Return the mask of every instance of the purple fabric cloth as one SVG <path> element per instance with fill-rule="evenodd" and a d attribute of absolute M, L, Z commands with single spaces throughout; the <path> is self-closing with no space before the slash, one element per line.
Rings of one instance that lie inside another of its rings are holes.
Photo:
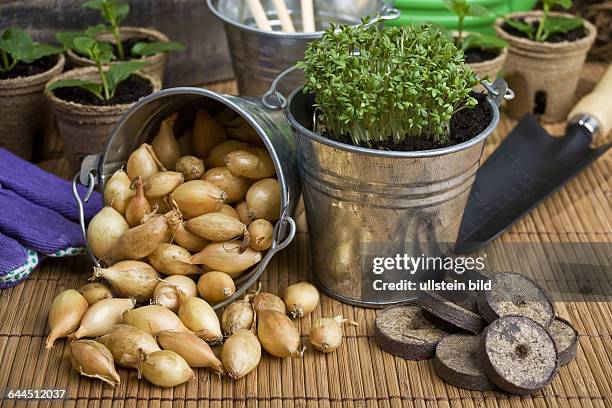
<path fill-rule="evenodd" d="M 25 264 L 28 256 L 27 251 L 18 241 L 5 235 L 0 232 L 0 276 L 4 276 L 9 273 L 9 272 L 18 268 Z"/>
<path fill-rule="evenodd" d="M 5 189 L 14 191 L 26 200 L 52 210 L 73 221 L 78 222 L 78 208 L 72 194 L 72 183 L 47 172 L 36 166 L 16 156 L 4 149 L 0 148 L 0 183 Z M 102 207 L 102 199 L 100 194 L 94 193 L 91 198 L 85 206 L 85 214 L 87 219 L 92 218 Z M 82 186 L 78 187 L 82 198 L 88 189 Z"/>

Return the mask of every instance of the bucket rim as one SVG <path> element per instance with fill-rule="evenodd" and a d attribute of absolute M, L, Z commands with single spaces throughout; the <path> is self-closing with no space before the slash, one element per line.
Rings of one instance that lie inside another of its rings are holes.
<path fill-rule="evenodd" d="M 320 38 L 323 35 L 324 31 L 307 32 L 301 32 L 289 33 L 281 31 L 269 31 L 246 25 L 230 19 L 223 14 L 214 6 L 213 1 L 215 0 L 207 0 L 208 7 L 214 15 L 225 23 L 231 25 L 240 29 L 240 30 L 252 32 L 264 36 L 274 38 L 284 38 L 301 39 L 312 40 Z"/>
<path fill-rule="evenodd" d="M 290 108 L 294 102 L 297 95 L 302 91 L 303 87 L 299 87 L 290 94 L 288 103 L 284 110 L 288 121 L 291 127 L 301 135 L 305 136 L 312 140 L 340 150 L 371 156 L 390 158 L 414 158 L 437 157 L 455 153 L 465 150 L 479 144 L 488 138 L 493 132 L 499 123 L 500 119 L 499 109 L 495 101 L 488 97 L 486 97 L 492 112 L 492 117 L 490 123 L 481 133 L 466 141 L 455 145 L 437 149 L 418 151 L 391 151 L 379 150 L 346 144 L 324 137 L 302 126 L 295 118 L 292 114 Z"/>

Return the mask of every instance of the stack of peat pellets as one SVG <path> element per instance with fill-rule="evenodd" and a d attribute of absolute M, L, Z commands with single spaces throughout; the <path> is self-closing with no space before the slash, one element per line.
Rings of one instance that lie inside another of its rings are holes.
<path fill-rule="evenodd" d="M 526 395 L 539 391 L 553 380 L 559 368 L 575 358 L 578 334 L 569 322 L 555 316 L 554 306 L 546 292 L 527 277 L 516 273 L 500 273 L 491 278 L 491 289 L 485 292 L 422 292 L 417 305 L 403 305 L 391 307 L 378 312 L 375 324 L 375 341 L 382 349 L 396 356 L 410 360 L 421 360 L 433 358 L 434 371 L 445 382 L 464 389 L 483 391 L 492 390 L 502 390 L 513 394 Z M 490 279 L 481 275 L 481 279 Z"/>

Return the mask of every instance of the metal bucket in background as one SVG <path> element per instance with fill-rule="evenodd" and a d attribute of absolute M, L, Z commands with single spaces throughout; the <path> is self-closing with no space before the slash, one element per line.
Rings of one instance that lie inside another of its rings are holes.
<path fill-rule="evenodd" d="M 288 245 L 293 240 L 296 228 L 295 223 L 291 217 L 300 196 L 300 184 L 296 161 L 296 146 L 293 133 L 282 112 L 269 110 L 263 107 L 259 98 L 250 98 L 221 95 L 206 89 L 186 87 L 163 90 L 142 99 L 125 114 L 114 130 L 104 152 L 100 154 L 87 156 L 83 161 L 80 172 L 74 179 L 73 192 L 81 211 L 81 226 L 86 239 L 82 201 L 87 201 L 88 195 L 84 200 L 77 194 L 76 185 L 79 181 L 92 191 L 96 185 L 103 191 L 105 182 L 117 170 L 124 166 L 131 153 L 143 143 L 150 143 L 157 133 L 161 122 L 174 112 L 180 112 L 174 128 L 180 131 L 185 130 L 193 123 L 193 118 L 198 108 L 205 108 L 211 112 L 217 112 L 226 107 L 230 108 L 240 115 L 256 130 L 274 162 L 281 191 L 281 215 L 275 226 L 272 246 L 263 257 L 262 261 L 235 281 L 237 289 L 234 295 L 223 302 L 215 305 L 214 309 L 219 309 L 239 298 L 260 276 L 273 256 Z M 90 250 L 89 252 L 94 264 L 99 264 Z"/>
<path fill-rule="evenodd" d="M 375 150 L 340 143 L 313 132 L 313 96 L 304 94 L 300 88 L 292 93 L 288 102 L 276 93 L 290 124 L 296 133 L 298 162 L 309 229 L 313 277 L 318 286 L 329 295 L 345 303 L 366 307 L 383 307 L 416 299 L 414 291 L 409 297 L 404 290 L 375 292 L 371 286 L 374 280 L 379 278 L 387 282 L 399 282 L 403 279 L 410 279 L 406 272 L 393 271 L 380 275 L 373 275 L 372 262 L 374 257 L 391 257 L 407 255 L 412 258 L 452 256 L 466 202 L 478 170 L 486 139 L 496 127 L 500 118 L 498 108 L 504 98 L 511 99 L 513 95 L 504 81 L 499 79 L 492 85 L 483 83 L 489 91 L 488 103 L 492 114 L 491 122 L 482 133 L 461 144 L 429 151 L 404 152 Z M 419 271 L 411 278 L 415 282 L 437 278 L 436 271 Z M 265 96 L 274 95 L 274 87 Z"/>
<path fill-rule="evenodd" d="M 306 46 L 310 41 L 320 38 L 331 23 L 354 25 L 361 23 L 361 18 L 380 13 L 382 21 L 399 17 L 399 11 L 381 0 L 314 0 L 316 32 L 310 33 L 301 32 L 302 24 L 300 0 L 285 0 L 297 32 L 287 33 L 281 31 L 278 17 L 272 0 L 262 0 L 261 2 L 275 31 L 271 32 L 258 29 L 245 1 L 241 0 L 206 0 L 210 9 L 224 24 L 234 70 L 240 94 L 254 96 L 261 95 L 268 90 L 273 81 L 281 71 L 303 59 Z M 279 90 L 286 95 L 303 84 L 303 73 L 297 72 L 283 81 Z"/>

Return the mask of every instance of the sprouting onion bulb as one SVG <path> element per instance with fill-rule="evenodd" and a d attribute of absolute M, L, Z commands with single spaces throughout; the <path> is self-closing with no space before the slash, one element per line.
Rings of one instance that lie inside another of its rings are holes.
<path fill-rule="evenodd" d="M 197 285 L 199 295 L 210 304 L 214 304 L 219 303 L 231 297 L 235 292 L 236 288 L 233 280 L 227 273 L 216 271 L 210 271 L 200 276 Z"/>
<path fill-rule="evenodd" d="M 120 378 L 116 370 L 111 352 L 102 344 L 94 340 L 79 340 L 70 343 L 70 360 L 73 367 L 79 374 L 88 377 L 98 379 L 114 387 L 120 383 Z"/>
<path fill-rule="evenodd" d="M 107 347 L 111 353 L 116 364 L 128 368 L 138 368 L 138 362 L 142 352 L 145 355 L 161 350 L 154 337 L 149 333 L 136 327 L 126 324 L 119 324 L 114 326 L 109 333 L 96 339 L 101 343 Z"/>
<path fill-rule="evenodd" d="M 157 334 L 157 341 L 163 349 L 173 351 L 183 357 L 189 366 L 193 368 L 210 368 L 219 374 L 223 374 L 223 367 L 221 361 L 217 358 L 208 344 L 203 340 L 192 333 L 168 331 Z"/>
<path fill-rule="evenodd" d="M 300 282 L 295 284 L 288 286 L 284 294 L 284 302 L 286 306 L 287 312 L 289 314 L 294 318 L 301 318 L 313 312 L 319 304 L 319 294 L 317 289 L 312 284 L 305 282 Z"/>
<path fill-rule="evenodd" d="M 254 333 L 250 330 L 243 329 L 239 329 L 230 336 L 225 342 L 222 348 L 221 355 L 221 359 L 224 367 L 231 379 L 236 380 L 245 376 L 256 368 L 260 361 L 261 357 L 261 345 Z"/>
<path fill-rule="evenodd" d="M 140 303 L 148 302 L 153 296 L 154 290 L 158 283 L 160 276 L 152 266 L 144 262 L 138 261 L 123 261 L 115 264 L 108 268 L 94 268 L 93 278 L 104 278 L 120 296 L 127 298 L 133 298 Z"/>
<path fill-rule="evenodd" d="M 259 339 L 263 348 L 271 355 L 277 357 L 294 357 L 301 358 L 303 351 L 301 344 L 301 339 L 298 330 L 291 320 L 283 313 L 271 310 L 264 310 L 258 316 L 257 330 Z"/>
<path fill-rule="evenodd" d="M 165 388 L 174 387 L 192 379 L 196 376 L 193 371 L 182 357 L 178 354 L 172 351 L 166 350 L 161 350 L 145 356 L 141 368 L 142 374 L 148 381 L 157 386 Z"/>
<path fill-rule="evenodd" d="M 105 185 L 104 192 L 104 199 L 105 205 L 110 206 L 116 210 L 120 214 L 124 217 L 126 208 L 130 200 L 136 193 L 130 188 L 131 182 L 126 172 L 122 169 L 115 172 Z"/>
<path fill-rule="evenodd" d="M 88 309 L 83 316 L 78 330 L 70 338 L 79 339 L 85 337 L 98 337 L 107 334 L 115 324 L 123 323 L 123 315 L 126 311 L 134 308 L 135 304 L 135 299 L 131 298 L 127 299 L 117 298 L 104 299 L 97 302 Z"/>
<path fill-rule="evenodd" d="M 327 353 L 335 351 L 342 344 L 343 334 L 341 325 L 348 321 L 347 319 L 343 319 L 341 315 L 334 318 L 320 318 L 315 320 L 310 330 L 309 339 L 314 348 L 322 352 Z M 358 324 L 354 322 L 350 323 L 354 325 Z"/>
<path fill-rule="evenodd" d="M 181 154 L 179 144 L 174 134 L 174 124 L 178 116 L 178 113 L 174 113 L 162 122 L 160 126 L 160 130 L 151 143 L 153 149 L 157 157 L 166 169 L 174 169 L 177 162 Z"/>
<path fill-rule="evenodd" d="M 48 317 L 48 323 L 51 329 L 46 341 L 46 348 L 49 349 L 53 347 L 56 339 L 65 337 L 77 330 L 83 316 L 88 308 L 88 302 L 77 290 L 69 289 L 58 294 L 54 299 L 50 307 Z"/>
<path fill-rule="evenodd" d="M 128 223 L 121 214 L 112 207 L 107 206 L 95 215 L 90 222 L 87 229 L 87 237 L 88 243 L 92 252 L 97 259 L 106 260 L 109 256 L 112 249 L 116 243 L 130 228 Z"/>

